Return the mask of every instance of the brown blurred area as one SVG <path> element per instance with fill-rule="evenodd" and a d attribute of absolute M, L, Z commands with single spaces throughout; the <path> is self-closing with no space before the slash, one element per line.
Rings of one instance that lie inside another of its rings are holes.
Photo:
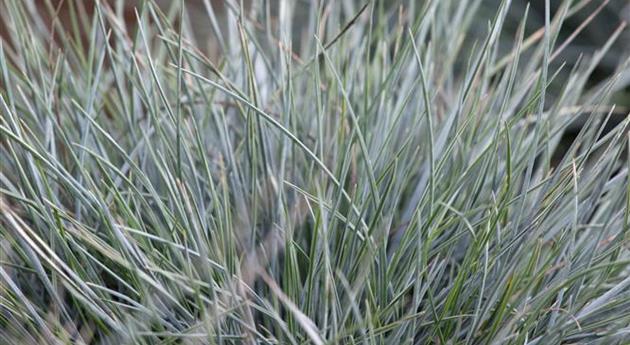
<path fill-rule="evenodd" d="M 73 40 L 80 40 L 83 46 L 87 46 L 89 42 L 90 28 L 97 0 L 16 0 L 24 1 L 23 6 L 27 9 L 30 22 L 41 32 L 51 36 L 55 43 L 60 43 L 60 30 L 64 30 L 63 34 Z M 200 49 L 209 55 L 212 59 L 216 59 L 221 53 L 209 19 L 208 11 L 212 10 L 218 20 L 224 19 L 227 5 L 225 0 L 186 0 L 186 17 L 191 25 L 194 37 Z M 103 6 L 112 10 L 122 22 L 128 33 L 134 33 L 138 22 L 136 12 L 141 7 L 144 0 L 99 0 Z M 3 0 L 0 3 L 0 39 L 5 46 L 13 47 L 12 36 L 10 30 L 12 18 L 5 17 L 7 2 Z M 173 5 L 177 5 L 180 1 L 164 0 L 153 0 L 165 13 Z"/>

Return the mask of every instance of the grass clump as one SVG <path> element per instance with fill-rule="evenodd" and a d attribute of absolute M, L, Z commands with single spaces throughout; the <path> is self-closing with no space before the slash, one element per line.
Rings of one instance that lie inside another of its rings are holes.
<path fill-rule="evenodd" d="M 50 42 L 50 29 L 26 2 L 7 0 L 0 4 L 9 33 L 0 50 L 0 343 L 187 344 L 550 344 L 573 343 L 627 344 L 630 334 L 630 188 L 628 182 L 628 115 L 610 103 L 613 93 L 628 87 L 629 58 L 621 58 L 616 72 L 598 85 L 588 84 L 589 76 L 625 28 L 623 22 L 595 54 L 573 61 L 570 69 L 557 57 L 572 42 L 557 40 L 564 21 L 579 11 L 582 4 L 564 0 L 555 13 L 546 13 L 542 34 L 526 31 L 527 10 L 513 34 L 502 30 L 511 1 L 503 1 L 489 22 L 480 24 L 475 13 L 481 1 L 312 2 L 308 14 L 299 17 L 293 3 L 282 1 L 274 8 L 257 5 L 245 8 L 227 1 L 228 15 L 219 20 L 209 6 L 209 21 L 215 23 L 223 53 L 219 64 L 205 57 L 179 5 L 165 12 L 148 0 L 137 9 L 137 28 L 125 27 L 119 7 L 99 3 L 92 17 L 72 16 L 71 30 L 54 21 L 55 40 Z M 580 117 L 587 121 L 567 151 L 557 152 L 564 132 Z M 611 126 L 611 119 L 621 113 L 622 121 Z"/>

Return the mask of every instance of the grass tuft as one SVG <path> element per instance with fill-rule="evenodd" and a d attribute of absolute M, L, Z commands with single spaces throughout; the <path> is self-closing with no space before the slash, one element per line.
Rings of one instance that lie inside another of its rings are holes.
<path fill-rule="evenodd" d="M 144 0 L 135 11 L 134 24 L 124 20 L 119 1 L 99 1 L 92 12 L 74 0 L 69 23 L 45 20 L 30 1 L 2 0 L 0 14 L 7 32 L 0 42 L 0 332 L 1 344 L 569 344 L 627 344 L 630 338 L 630 252 L 629 115 L 626 107 L 613 105 L 616 96 L 629 86 L 630 57 L 619 55 L 615 72 L 594 84 L 590 78 L 627 27 L 622 21 L 597 51 L 566 62 L 562 51 L 578 49 L 572 42 L 607 4 L 603 4 L 571 34 L 561 33 L 564 22 L 583 11 L 584 2 L 562 0 L 552 11 L 547 0 L 543 25 L 531 31 L 528 6 L 522 11 L 503 0 L 487 23 L 479 20 L 480 0 L 444 1 L 312 1 L 305 12 L 294 2 L 241 4 L 225 1 L 226 14 L 214 13 L 213 2 L 204 2 L 221 57 L 212 60 L 180 1 L 165 8 Z M 569 145 L 565 138 L 579 128 Z"/>

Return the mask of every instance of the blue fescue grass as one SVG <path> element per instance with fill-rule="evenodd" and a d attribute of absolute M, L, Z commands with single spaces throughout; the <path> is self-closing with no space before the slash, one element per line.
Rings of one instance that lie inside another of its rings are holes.
<path fill-rule="evenodd" d="M 503 30 L 511 1 L 502 1 L 491 21 L 480 23 L 476 13 L 481 1 L 313 2 L 304 22 L 295 22 L 295 4 L 281 0 L 273 11 L 260 4 L 250 7 L 227 1 L 228 14 L 221 18 L 205 5 L 223 51 L 219 62 L 207 58 L 178 2 L 167 11 L 148 1 L 137 9 L 137 31 L 126 27 L 115 7 L 99 3 L 92 18 L 72 18 L 89 37 L 85 43 L 56 23 L 56 41 L 50 42 L 45 23 L 29 9 L 30 1 L 6 0 L 0 6 L 10 34 L 0 45 L 0 342 L 10 344 L 256 344 L 625 344 L 630 338 L 630 212 L 628 112 L 611 103 L 612 94 L 629 85 L 629 57 L 620 57 L 617 72 L 593 87 L 588 78 L 626 27 L 622 22 L 597 53 L 566 64 L 558 58 L 575 36 L 558 40 L 562 24 L 585 4 L 565 0 L 537 32 L 527 32 L 527 9 L 513 34 Z M 587 119 L 569 148 L 559 153 L 562 136 L 579 117 Z M 622 121 L 611 126 L 612 117 L 622 114 Z"/>

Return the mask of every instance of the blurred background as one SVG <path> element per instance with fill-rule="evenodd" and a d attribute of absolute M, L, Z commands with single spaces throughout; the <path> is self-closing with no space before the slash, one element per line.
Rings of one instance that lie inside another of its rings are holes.
<path fill-rule="evenodd" d="M 320 11 L 325 14 L 327 6 L 340 6 L 348 19 L 352 18 L 367 0 L 326 1 L 302 0 L 185 0 L 185 28 L 196 46 L 215 62 L 219 62 L 230 49 L 230 37 L 238 38 L 234 24 L 239 13 L 243 13 L 243 20 L 247 21 L 263 35 L 277 31 L 277 19 L 279 12 L 288 13 L 293 18 L 291 26 L 293 50 L 296 56 L 312 55 L 312 51 L 299 46 L 303 36 L 312 34 L 317 23 L 307 23 L 304 19 L 309 11 Z M 582 57 L 589 57 L 601 48 L 622 23 L 630 21 L 630 0 L 572 0 L 571 7 L 578 10 L 567 16 L 555 46 L 571 37 L 571 42 L 553 62 L 552 70 L 565 64 L 563 71 L 568 73 Z M 0 0 L 0 36 L 6 49 L 12 46 L 10 33 L 13 19 L 1 15 L 15 1 L 27 3 L 32 26 L 38 31 L 51 36 L 62 50 L 65 44 L 83 45 L 87 49 L 96 0 L 5 0 Z M 513 0 L 501 39 L 505 41 L 501 46 L 507 51 L 512 47 L 516 30 L 529 4 L 525 38 L 537 36 L 544 26 L 545 0 Z M 594 86 L 617 72 L 622 62 L 630 58 L 630 30 L 626 27 L 592 74 L 589 83 Z M 136 30 L 138 23 L 137 11 L 142 11 L 143 0 L 100 0 L 102 4 L 108 6 L 131 37 Z M 476 19 L 471 25 L 471 31 L 482 39 L 487 32 L 489 22 L 495 14 L 501 0 L 479 0 Z M 622 87 L 614 92 L 611 102 L 618 106 L 613 118 L 615 122 L 627 116 L 630 108 L 630 80 L 620 82 Z M 181 15 L 179 1 L 165 0 L 154 0 L 162 11 L 164 16 L 178 27 Z M 402 12 L 407 12 L 407 22 L 413 20 L 412 12 L 420 8 L 425 1 L 374 1 L 377 6 L 400 7 Z M 564 1 L 550 0 L 550 12 L 552 19 Z M 549 92 L 552 96 L 561 89 L 560 85 L 552 85 Z M 630 79 L 630 73 L 623 73 L 622 78 Z M 368 20 L 367 12 L 359 20 Z M 474 40 L 466 40 L 465 44 L 474 44 Z M 399 18 L 392 18 L 393 26 Z M 579 129 L 580 120 L 574 128 Z M 561 82 L 564 78 L 556 78 Z"/>

